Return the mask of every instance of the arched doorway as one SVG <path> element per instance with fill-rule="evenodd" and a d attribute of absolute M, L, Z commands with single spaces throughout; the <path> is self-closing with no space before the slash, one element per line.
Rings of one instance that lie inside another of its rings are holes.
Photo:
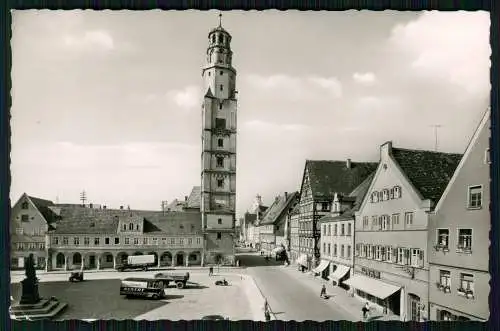
<path fill-rule="evenodd" d="M 176 255 L 176 265 L 180 266 L 184 265 L 185 261 L 184 263 L 184 252 L 178 252 Z"/>
<path fill-rule="evenodd" d="M 87 259 L 87 268 L 92 269 L 96 269 L 97 267 L 97 257 L 95 253 L 89 253 L 87 256 L 86 261 Z"/>
<path fill-rule="evenodd" d="M 80 266 L 82 262 L 82 257 L 80 253 L 77 252 L 73 254 L 72 263 L 73 267 Z"/>
<path fill-rule="evenodd" d="M 163 266 L 170 266 L 172 263 L 172 254 L 169 252 L 164 252 L 160 257 L 160 265 Z"/>
<path fill-rule="evenodd" d="M 119 263 L 117 264 L 126 263 L 128 258 L 128 254 L 124 252 L 119 252 L 121 253 L 118 253 L 116 257 L 116 262 Z"/>
<path fill-rule="evenodd" d="M 202 263 L 201 262 L 201 258 L 200 260 L 201 254 L 199 251 L 196 251 L 189 254 L 188 259 L 189 265 L 198 264 Z"/>
<path fill-rule="evenodd" d="M 114 260 L 114 258 L 112 254 L 108 252 L 106 252 L 102 254 L 100 260 L 100 268 L 113 268 L 114 264 L 113 258 Z"/>
<path fill-rule="evenodd" d="M 63 253 L 58 253 L 56 256 L 56 268 L 60 268 L 64 267 L 65 261 L 65 257 Z"/>
<path fill-rule="evenodd" d="M 414 294 L 410 293 L 408 295 L 410 313 L 408 318 L 412 321 L 420 321 L 421 317 L 421 306 L 420 297 Z"/>

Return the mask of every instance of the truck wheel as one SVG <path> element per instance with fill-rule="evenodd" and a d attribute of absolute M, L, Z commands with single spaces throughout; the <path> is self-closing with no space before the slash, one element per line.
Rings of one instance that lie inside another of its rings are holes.
<path fill-rule="evenodd" d="M 157 300 L 159 299 L 159 295 L 157 294 L 153 294 L 152 297 L 152 299 Z"/>
<path fill-rule="evenodd" d="M 177 284 L 176 284 L 178 289 L 180 289 L 184 288 L 185 284 L 182 282 L 177 282 Z"/>

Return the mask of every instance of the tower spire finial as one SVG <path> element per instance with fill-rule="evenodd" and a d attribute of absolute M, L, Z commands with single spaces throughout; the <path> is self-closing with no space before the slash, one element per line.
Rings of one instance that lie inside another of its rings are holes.
<path fill-rule="evenodd" d="M 221 27 L 221 24 L 222 14 L 220 11 L 219 16 L 219 27 Z"/>

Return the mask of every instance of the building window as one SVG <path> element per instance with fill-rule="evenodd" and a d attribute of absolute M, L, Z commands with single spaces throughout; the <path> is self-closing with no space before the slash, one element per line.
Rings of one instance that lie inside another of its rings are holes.
<path fill-rule="evenodd" d="M 459 229 L 458 232 L 458 247 L 457 247 L 459 251 L 470 253 L 471 252 L 472 244 L 472 229 Z"/>
<path fill-rule="evenodd" d="M 336 256 L 337 256 L 338 251 L 337 250 L 337 244 L 334 244 L 333 255 Z"/>
<path fill-rule="evenodd" d="M 474 279 L 472 274 L 461 273 L 460 276 L 460 288 L 458 289 L 458 293 L 462 295 L 464 295 L 468 297 L 473 296 L 474 292 Z"/>
<path fill-rule="evenodd" d="M 392 217 L 392 223 L 393 227 L 394 225 L 398 225 L 399 223 L 399 214 L 393 214 Z"/>
<path fill-rule="evenodd" d="M 220 75 L 222 76 L 223 75 L 223 71 L 220 71 Z"/>
<path fill-rule="evenodd" d="M 357 243 L 359 244 L 355 244 L 355 256 L 360 256 L 361 246 L 361 244 Z"/>
<path fill-rule="evenodd" d="M 451 275 L 450 271 L 443 270 L 439 270 L 439 285 L 443 287 L 444 288 L 448 288 L 446 289 L 450 290 L 451 284 Z"/>
<path fill-rule="evenodd" d="M 26 201 L 24 201 L 21 206 L 21 209 L 26 210 L 30 207 L 28 207 L 28 202 Z"/>
<path fill-rule="evenodd" d="M 468 208 L 473 208 L 471 209 L 477 208 L 481 208 L 482 204 L 482 187 L 480 184 L 479 186 L 475 186 L 469 187 L 468 192 Z"/>
<path fill-rule="evenodd" d="M 63 237 L 63 245 L 68 245 L 68 237 Z"/>
<path fill-rule="evenodd" d="M 386 249 L 386 261 L 391 262 L 393 262 L 393 251 L 391 246 L 387 246 Z"/>
<path fill-rule="evenodd" d="M 114 244 L 117 245 L 120 243 L 120 239 L 119 241 L 120 238 L 119 237 L 115 237 L 114 240 Z"/>
<path fill-rule="evenodd" d="M 224 139 L 218 139 L 218 147 L 224 147 L 223 140 Z"/>
<path fill-rule="evenodd" d="M 125 244 L 128 245 L 130 244 L 130 238 L 125 238 L 124 241 Z"/>
<path fill-rule="evenodd" d="M 221 232 L 217 232 L 217 240 L 221 240 L 222 236 Z"/>
<path fill-rule="evenodd" d="M 406 212 L 405 215 L 405 221 L 406 225 L 412 225 L 413 223 L 413 212 Z"/>
<path fill-rule="evenodd" d="M 323 243 L 323 254 L 326 254 L 326 243 Z"/>
<path fill-rule="evenodd" d="M 152 244 L 154 245 L 158 245 L 158 238 L 152 238 Z"/>
<path fill-rule="evenodd" d="M 331 253 L 331 245 L 332 244 L 328 243 L 327 248 L 327 254 L 330 255 Z"/>
<path fill-rule="evenodd" d="M 392 190 L 393 192 L 393 198 L 396 199 L 401 198 L 401 187 L 397 186 L 395 186 L 395 188 L 394 186 Z"/>
<path fill-rule="evenodd" d="M 74 245 L 77 246 L 80 244 L 79 239 L 79 237 L 74 237 Z"/>
<path fill-rule="evenodd" d="M 170 240 L 170 244 L 173 245 L 175 245 L 175 238 L 171 238 Z M 162 241 L 166 241 L 166 238 L 162 238 Z"/>
<path fill-rule="evenodd" d="M 405 263 L 405 249 L 403 248 L 398 248 L 397 251 L 398 253 L 397 258 L 397 262 L 402 265 L 406 264 Z"/>
<path fill-rule="evenodd" d="M 220 84 L 220 91 L 223 91 L 223 84 Z"/>
<path fill-rule="evenodd" d="M 20 251 L 24 250 L 24 243 L 16 243 L 16 247 L 18 251 Z"/>
<path fill-rule="evenodd" d="M 373 230 L 377 229 L 378 221 L 378 217 L 376 216 L 372 216 L 372 230 Z"/>
<path fill-rule="evenodd" d="M 85 246 L 89 246 L 90 244 L 90 238 L 88 237 L 84 237 L 84 244 Z"/>
<path fill-rule="evenodd" d="M 220 218 L 218 218 L 218 223 L 219 225 L 222 224 L 222 219 Z"/>
<path fill-rule="evenodd" d="M 414 267 L 423 267 L 423 251 L 420 249 L 411 249 L 411 265 Z"/>
<path fill-rule="evenodd" d="M 133 231 L 134 227 L 133 228 L 133 223 L 129 223 L 129 230 L 132 231 Z"/>
<path fill-rule="evenodd" d="M 217 181 L 217 185 L 219 188 L 223 188 L 224 186 L 224 180 L 222 179 L 218 179 Z"/>
<path fill-rule="evenodd" d="M 382 192 L 382 201 L 390 200 L 389 199 L 389 191 L 388 189 L 384 189 Z"/>
<path fill-rule="evenodd" d="M 352 224 L 350 223 L 348 223 L 347 234 L 347 236 L 351 236 L 352 228 Z"/>
<path fill-rule="evenodd" d="M 371 198 L 370 198 L 372 203 L 377 203 L 379 200 L 379 193 L 376 191 L 375 191 L 371 194 Z"/>
<path fill-rule="evenodd" d="M 334 236 L 337 236 L 338 232 L 338 226 L 336 223 L 334 226 Z"/>
<path fill-rule="evenodd" d="M 226 120 L 222 118 L 216 118 L 215 123 L 216 129 L 225 129 L 226 127 Z"/>
<path fill-rule="evenodd" d="M 99 245 L 100 243 L 100 238 L 96 237 L 94 239 L 94 245 Z"/>
<path fill-rule="evenodd" d="M 324 211 L 329 211 L 330 209 L 330 204 L 328 202 L 325 202 L 321 203 L 321 210 Z"/>
<path fill-rule="evenodd" d="M 330 236 L 331 234 L 331 226 L 329 223 L 328 226 L 327 235 Z"/>
<path fill-rule="evenodd" d="M 375 258 L 376 260 L 380 260 L 382 259 L 381 254 L 381 246 L 377 246 L 379 245 L 375 246 Z"/>
<path fill-rule="evenodd" d="M 217 167 L 223 167 L 224 165 L 224 158 L 222 157 L 217 157 L 216 159 L 216 163 Z"/>
<path fill-rule="evenodd" d="M 437 229 L 437 247 L 440 248 L 448 248 L 449 244 L 449 230 L 447 229 Z"/>
<path fill-rule="evenodd" d="M 59 237 L 53 237 L 52 242 L 54 245 L 58 245 L 59 243 Z"/>
<path fill-rule="evenodd" d="M 368 227 L 369 223 L 369 218 L 368 216 L 364 216 L 363 219 L 363 227 L 366 228 Z"/>
<path fill-rule="evenodd" d="M 487 164 L 491 164 L 490 152 L 490 148 L 487 148 L 485 151 L 484 159 L 484 163 Z"/>
<path fill-rule="evenodd" d="M 349 244 L 347 247 L 347 257 L 348 259 L 351 258 L 352 250 L 351 246 Z"/>
<path fill-rule="evenodd" d="M 109 245 L 110 243 L 110 239 L 111 238 L 107 237 L 105 239 L 105 245 Z"/>
<path fill-rule="evenodd" d="M 45 244 L 43 243 L 39 243 L 38 247 L 40 251 L 41 250 L 44 250 L 45 248 Z"/>
<path fill-rule="evenodd" d="M 341 236 L 344 236 L 345 234 L 345 225 L 343 224 L 341 224 Z"/>
<path fill-rule="evenodd" d="M 344 258 L 345 254 L 345 246 L 343 245 L 341 245 L 341 250 L 340 254 L 341 258 Z"/>
<path fill-rule="evenodd" d="M 148 238 L 143 238 L 143 245 L 148 245 Z"/>
<path fill-rule="evenodd" d="M 125 224 L 123 224 L 123 231 L 126 231 L 127 229 L 127 225 Z"/>
<path fill-rule="evenodd" d="M 192 238 L 188 238 L 188 245 L 192 245 Z"/>
<path fill-rule="evenodd" d="M 25 214 L 24 214 L 22 215 L 21 216 L 21 221 L 24 222 L 29 222 L 29 215 Z"/>
<path fill-rule="evenodd" d="M 222 110 L 223 105 L 221 104 L 223 103 L 219 103 L 219 110 Z"/>
<path fill-rule="evenodd" d="M 139 224 L 136 224 L 136 231 L 139 231 Z"/>
<path fill-rule="evenodd" d="M 139 243 L 139 238 L 133 238 L 133 241 L 134 245 L 138 245 Z"/>
<path fill-rule="evenodd" d="M 389 230 L 389 217 L 388 215 L 384 215 L 382 216 L 381 217 L 381 224 L 380 226 L 381 230 L 385 231 Z"/>

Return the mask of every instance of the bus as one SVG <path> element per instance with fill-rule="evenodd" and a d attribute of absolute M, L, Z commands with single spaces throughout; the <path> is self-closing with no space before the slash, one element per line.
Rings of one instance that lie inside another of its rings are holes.
<path fill-rule="evenodd" d="M 156 299 L 160 299 L 165 297 L 165 289 L 162 281 L 160 280 L 144 278 L 126 278 L 121 281 L 120 291 L 120 295 L 125 295 L 126 298 L 135 297 L 139 297 Z"/>

